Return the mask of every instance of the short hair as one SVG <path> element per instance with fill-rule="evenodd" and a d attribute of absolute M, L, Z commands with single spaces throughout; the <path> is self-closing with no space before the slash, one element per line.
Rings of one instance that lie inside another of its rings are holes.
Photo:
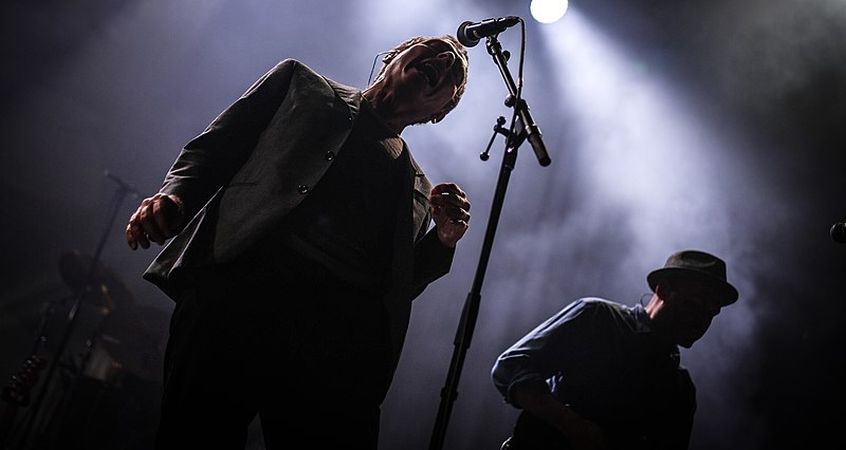
<path fill-rule="evenodd" d="M 453 47 L 457 54 L 462 65 L 463 73 L 463 78 L 452 99 L 437 113 L 431 118 L 417 123 L 423 123 L 427 122 L 436 123 L 440 122 L 446 115 L 456 107 L 462 96 L 466 87 L 469 68 L 469 58 L 466 48 L 454 37 L 450 35 L 444 35 L 440 36 L 415 36 L 399 44 L 392 49 L 388 51 L 382 59 L 383 65 L 378 74 L 374 82 L 379 80 L 383 76 L 386 69 L 390 62 L 394 60 L 397 56 L 409 48 L 419 43 L 434 39 L 440 39 L 445 41 Z"/>

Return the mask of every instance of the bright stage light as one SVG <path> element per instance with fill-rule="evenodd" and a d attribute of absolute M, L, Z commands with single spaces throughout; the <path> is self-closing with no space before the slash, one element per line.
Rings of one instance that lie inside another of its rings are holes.
<path fill-rule="evenodd" d="M 568 8 L 568 0 L 532 0 L 530 7 L 530 11 L 534 19 L 542 23 L 554 23 L 563 17 Z"/>

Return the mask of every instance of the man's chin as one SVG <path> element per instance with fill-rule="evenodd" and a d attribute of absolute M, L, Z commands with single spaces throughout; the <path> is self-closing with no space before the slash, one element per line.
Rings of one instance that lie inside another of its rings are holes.
<path fill-rule="evenodd" d="M 701 333 L 694 336 L 685 336 L 678 339 L 678 345 L 684 348 L 688 349 L 692 347 L 694 343 L 698 341 L 705 333 Z"/>

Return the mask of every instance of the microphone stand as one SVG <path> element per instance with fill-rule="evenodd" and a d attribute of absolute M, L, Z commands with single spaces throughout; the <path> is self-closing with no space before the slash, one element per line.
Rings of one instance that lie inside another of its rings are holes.
<path fill-rule="evenodd" d="M 490 148 L 497 134 L 506 136 L 506 147 L 495 190 L 489 219 L 477 268 L 471 290 L 467 295 L 459 324 L 454 341 L 454 349 L 445 384 L 440 393 L 441 399 L 437 416 L 430 442 L 429 450 L 442 450 L 453 405 L 458 395 L 457 388 L 467 351 L 470 345 L 481 301 L 481 290 L 505 196 L 511 173 L 515 166 L 519 146 L 528 138 L 541 165 L 546 167 L 551 161 L 544 148 L 540 131 L 530 115 L 528 105 L 521 99 L 517 99 L 517 88 L 506 63 L 510 55 L 507 51 L 503 52 L 501 45 L 495 36 L 488 36 L 486 42 L 486 47 L 498 68 L 509 91 L 509 95 L 505 102 L 506 106 L 514 108 L 518 119 L 513 130 L 504 129 L 505 117 L 499 117 L 492 136 L 485 151 L 479 157 L 484 161 L 488 161 Z"/>
<path fill-rule="evenodd" d="M 83 283 L 75 296 L 74 301 L 68 314 L 68 323 L 58 344 L 57 349 L 49 364 L 40 390 L 30 410 L 21 436 L 18 442 L 25 447 L 30 434 L 33 430 L 39 412 L 58 364 L 68 344 L 77 321 L 79 312 L 87 292 L 95 279 L 101 256 L 113 225 L 125 197 L 131 195 L 136 198 L 139 196 L 138 191 L 118 177 L 106 170 L 104 176 L 114 181 L 117 185 L 111 204 L 107 224 L 103 231 L 88 269 Z M 74 372 L 74 378 L 79 377 L 81 373 L 85 369 L 84 364 L 88 361 L 84 360 Z M 49 416 L 47 424 L 49 425 Z"/>

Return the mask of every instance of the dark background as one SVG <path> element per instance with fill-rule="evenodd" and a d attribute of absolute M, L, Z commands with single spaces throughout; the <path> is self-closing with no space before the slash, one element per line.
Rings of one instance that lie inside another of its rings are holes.
<path fill-rule="evenodd" d="M 292 56 L 333 79 L 364 88 L 374 55 L 412 35 L 453 33 L 461 21 L 514 14 L 527 18 L 526 97 L 545 136 L 554 164 L 540 169 L 527 146 L 514 173 L 484 289 L 481 310 L 446 441 L 449 449 L 496 448 L 508 434 L 518 411 L 504 404 L 488 377 L 496 355 L 575 297 L 599 296 L 634 305 L 648 290 L 644 276 L 677 249 L 699 247 L 727 260 L 730 279 L 741 291 L 741 300 L 716 319 L 709 334 L 681 356 L 697 382 L 699 405 L 691 448 L 805 448 L 842 441 L 844 390 L 843 327 L 846 245 L 832 242 L 827 229 L 846 218 L 846 3 L 838 0 L 713 2 L 649 0 L 573 2 L 566 17 L 553 25 L 532 22 L 526 1 L 303 2 L 258 0 L 69 2 L 45 1 L 37 3 L 8 2 L 3 6 L 0 132 L 3 200 L 0 204 L 0 244 L 7 261 L 0 272 L 0 377 L 13 374 L 30 351 L 43 307 L 71 296 L 58 268 L 61 256 L 72 249 L 91 255 L 106 226 L 115 184 L 102 174 L 108 169 L 146 195 L 154 193 L 179 149 L 275 62 Z M 507 112 L 501 103 L 505 90 L 482 45 L 471 50 L 470 82 L 463 102 L 441 125 L 409 128 L 404 135 L 433 183 L 451 180 L 463 185 L 473 202 L 472 228 L 458 249 L 452 272 L 416 300 L 408 339 L 396 379 L 383 409 L 381 448 L 425 449 L 433 425 L 461 307 L 476 266 L 500 157 L 498 149 L 487 164 L 477 159 L 496 116 Z M 128 197 L 108 233 L 104 254 L 115 304 L 111 334 L 120 336 L 111 353 L 131 376 L 155 386 L 171 301 L 139 278 L 155 251 L 130 252 L 123 241 L 123 227 L 139 200 Z M 95 428 L 105 435 L 125 425 L 118 414 L 140 389 L 96 408 Z M 78 354 L 101 317 L 89 307 L 68 352 Z M 503 46 L 518 54 L 519 27 L 502 34 Z M 56 343 L 62 320 L 55 318 L 49 348 Z"/>

